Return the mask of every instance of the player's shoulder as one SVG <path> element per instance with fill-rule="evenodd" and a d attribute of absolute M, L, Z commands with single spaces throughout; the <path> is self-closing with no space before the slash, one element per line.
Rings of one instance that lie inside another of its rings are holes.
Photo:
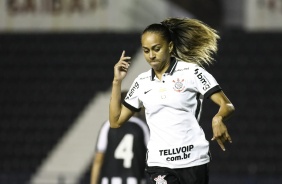
<path fill-rule="evenodd" d="M 206 71 L 205 68 L 202 67 L 194 63 L 185 62 L 180 60 L 178 60 L 176 71 L 184 71 L 190 73 L 194 73 L 194 74 L 198 72 L 199 71 Z"/>
<path fill-rule="evenodd" d="M 148 128 L 146 122 L 139 118 L 135 116 L 132 116 L 128 121 L 137 125 L 141 128 L 144 129 L 146 129 L 146 132 Z"/>
<path fill-rule="evenodd" d="M 183 62 L 185 61 L 179 60 L 177 61 L 177 65 L 175 69 L 175 72 L 181 72 L 181 73 L 183 72 L 189 74 L 193 73 L 195 70 L 195 69 L 199 67 L 199 66 L 193 63 Z"/>
<path fill-rule="evenodd" d="M 191 63 L 180 60 L 177 60 L 177 68 L 187 68 L 191 69 L 199 67 L 200 66 L 194 63 Z"/>
<path fill-rule="evenodd" d="M 109 120 L 107 120 L 103 123 L 102 124 L 100 128 L 100 132 L 107 131 L 110 129 L 110 124 Z"/>

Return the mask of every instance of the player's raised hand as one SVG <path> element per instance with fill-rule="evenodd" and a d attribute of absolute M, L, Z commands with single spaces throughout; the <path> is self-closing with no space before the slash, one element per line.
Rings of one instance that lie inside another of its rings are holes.
<path fill-rule="evenodd" d="M 123 51 L 119 60 L 114 67 L 114 80 L 120 81 L 124 79 L 126 75 L 131 62 L 130 61 L 131 57 L 127 56 L 125 56 L 125 51 Z"/>

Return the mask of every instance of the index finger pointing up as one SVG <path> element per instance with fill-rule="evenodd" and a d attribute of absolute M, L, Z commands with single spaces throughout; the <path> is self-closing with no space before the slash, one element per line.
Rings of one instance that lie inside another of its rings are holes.
<path fill-rule="evenodd" d="M 120 58 L 123 58 L 125 56 L 125 52 L 124 49 Z"/>

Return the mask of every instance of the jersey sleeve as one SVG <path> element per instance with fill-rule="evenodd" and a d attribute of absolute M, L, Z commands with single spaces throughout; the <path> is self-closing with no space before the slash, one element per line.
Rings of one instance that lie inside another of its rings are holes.
<path fill-rule="evenodd" d="M 110 128 L 110 124 L 109 121 L 106 121 L 101 128 L 99 134 L 98 139 L 96 145 L 96 152 L 100 152 L 104 153 L 106 151 L 108 143 L 108 133 Z"/>
<path fill-rule="evenodd" d="M 135 79 L 128 92 L 122 104 L 128 108 L 133 111 L 138 112 L 141 110 L 142 104 L 142 103 L 139 98 L 140 86 L 140 81 L 139 83 L 138 79 Z"/>
<path fill-rule="evenodd" d="M 195 67 L 193 73 L 194 76 L 193 77 L 194 83 L 196 90 L 200 93 L 206 98 L 208 98 L 213 94 L 222 90 L 215 78 L 208 72 L 204 69 L 200 67 Z"/>

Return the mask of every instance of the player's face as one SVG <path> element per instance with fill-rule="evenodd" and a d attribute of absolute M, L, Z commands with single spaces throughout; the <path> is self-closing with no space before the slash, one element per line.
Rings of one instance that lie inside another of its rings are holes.
<path fill-rule="evenodd" d="M 141 40 L 142 47 L 143 49 L 143 53 L 146 60 L 155 71 L 160 72 L 165 72 L 165 71 L 169 66 L 170 59 L 171 55 L 170 52 L 172 45 L 171 41 L 170 43 L 169 43 L 158 34 L 156 33 L 151 32 L 147 32 L 142 35 Z"/>

